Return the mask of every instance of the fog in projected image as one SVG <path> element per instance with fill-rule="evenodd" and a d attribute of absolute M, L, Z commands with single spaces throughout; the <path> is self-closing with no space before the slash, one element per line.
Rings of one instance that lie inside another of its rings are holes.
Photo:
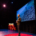
<path fill-rule="evenodd" d="M 20 14 L 21 20 L 21 22 L 26 21 L 35 20 L 35 11 L 34 4 L 34 0 L 32 0 L 23 6 L 18 10 L 17 11 L 16 18 L 18 19 L 17 15 Z"/>

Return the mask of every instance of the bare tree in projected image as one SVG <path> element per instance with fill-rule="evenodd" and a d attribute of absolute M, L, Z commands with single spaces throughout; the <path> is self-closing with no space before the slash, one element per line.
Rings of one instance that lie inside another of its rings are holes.
<path fill-rule="evenodd" d="M 24 18 L 23 17 L 24 22 L 26 20 L 28 19 L 26 19 L 27 15 L 24 15 L 27 14 L 27 7 L 26 10 L 24 14 L 23 16 Z"/>
<path fill-rule="evenodd" d="M 31 20 L 35 20 L 35 11 L 34 7 L 30 6 L 31 9 L 29 10 L 26 9 L 26 10 L 23 15 L 22 20 L 27 21 Z"/>
<path fill-rule="evenodd" d="M 33 18 L 35 21 L 35 11 L 34 7 L 31 7 L 32 10 L 30 11 L 34 14 L 30 15 L 32 16 L 32 20 Z M 31 19 L 31 18 L 30 18 L 30 19 Z"/>
<path fill-rule="evenodd" d="M 24 17 L 26 19 L 24 15 L 24 13 L 21 20 L 24 21 Z M 27 10 L 27 8 L 25 9 Z M 28 11 L 26 11 L 26 12 L 27 12 Z M 26 13 L 25 12 L 25 14 L 26 14 Z"/>

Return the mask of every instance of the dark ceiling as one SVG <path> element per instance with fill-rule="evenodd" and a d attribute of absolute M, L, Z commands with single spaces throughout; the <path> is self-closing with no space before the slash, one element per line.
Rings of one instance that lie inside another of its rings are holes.
<path fill-rule="evenodd" d="M 13 8 L 14 10 L 17 10 L 30 1 L 30 0 L 0 0 L 0 4 L 2 4 L 2 3 L 6 3 L 8 7 L 7 8 L 6 10 L 8 9 L 8 10 Z M 11 2 L 13 2 L 13 4 Z M 1 7 L 2 8 L 2 7 Z M 9 9 L 8 8 L 9 8 Z"/>
<path fill-rule="evenodd" d="M 31 0 L 0 0 L 0 15 L 2 16 L 0 16 L 3 21 L 3 18 L 5 22 L 7 19 L 7 23 L 10 19 L 11 20 L 14 22 L 16 18 L 16 11 L 24 5 L 30 1 Z M 3 9 L 1 5 L 4 3 L 7 5 L 7 8 L 4 9 L 4 7 Z M 13 3 L 14 4 L 11 3 L 12 1 Z M 13 19 L 14 19 L 14 20 L 13 21 Z M 10 20 L 10 22 L 11 22 L 11 21 Z"/>

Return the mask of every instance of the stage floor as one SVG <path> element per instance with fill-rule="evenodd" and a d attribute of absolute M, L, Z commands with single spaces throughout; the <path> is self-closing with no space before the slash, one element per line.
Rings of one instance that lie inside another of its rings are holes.
<path fill-rule="evenodd" d="M 5 29 L 0 29 L 0 36 L 17 36 L 18 35 L 18 31 L 14 31 Z M 20 31 L 20 36 L 36 36 L 36 34 L 29 33 Z"/>

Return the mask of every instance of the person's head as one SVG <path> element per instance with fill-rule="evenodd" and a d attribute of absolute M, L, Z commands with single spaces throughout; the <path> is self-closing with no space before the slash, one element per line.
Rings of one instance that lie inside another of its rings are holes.
<path fill-rule="evenodd" d="M 18 16 L 19 17 L 20 17 L 19 13 Z"/>

